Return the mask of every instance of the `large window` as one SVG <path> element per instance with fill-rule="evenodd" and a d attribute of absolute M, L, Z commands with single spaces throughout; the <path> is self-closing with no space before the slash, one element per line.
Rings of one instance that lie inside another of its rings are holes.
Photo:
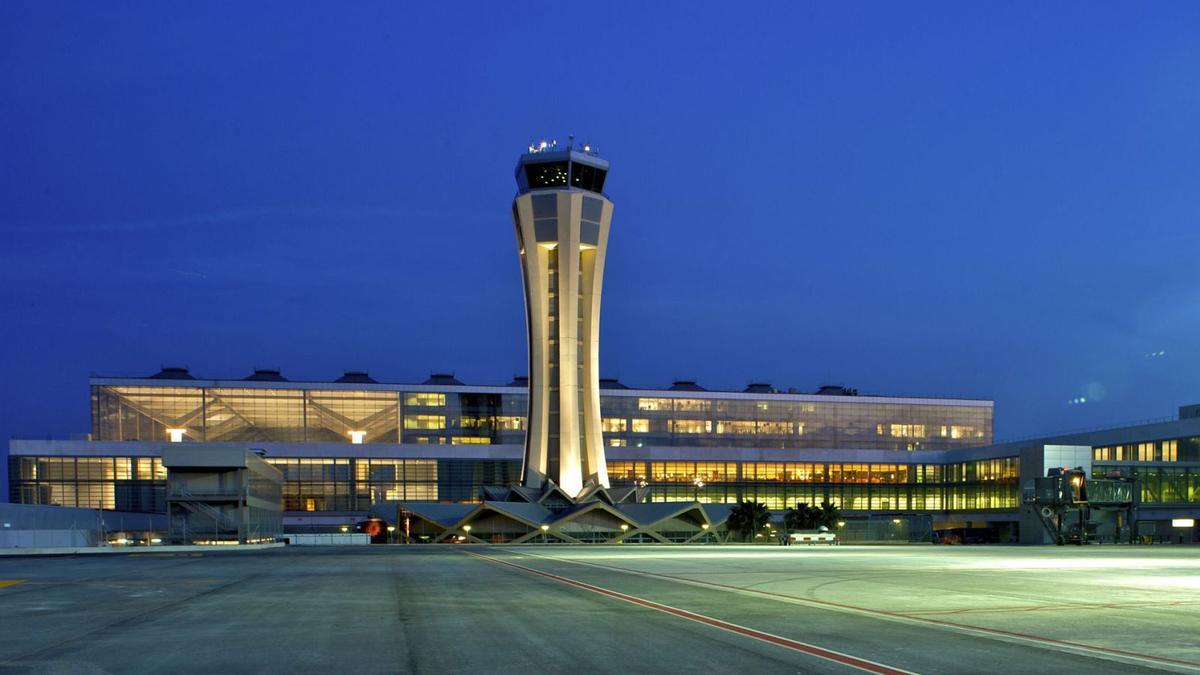
<path fill-rule="evenodd" d="M 404 424 L 404 429 L 433 430 L 438 430 L 445 429 L 446 423 L 446 416 L 438 415 L 418 414 L 416 415 L 405 415 Z"/>
<path fill-rule="evenodd" d="M 528 186 L 532 189 L 547 187 L 566 186 L 568 181 L 568 164 L 565 160 L 561 162 L 550 162 L 526 164 L 525 169 Z"/>
<path fill-rule="evenodd" d="M 602 431 L 608 433 L 627 432 L 627 420 L 623 418 L 602 418 Z"/>
<path fill-rule="evenodd" d="M 711 421 L 703 420 L 667 420 L 668 431 L 676 433 L 691 434 L 711 433 L 712 425 Z"/>
<path fill-rule="evenodd" d="M 407 406 L 424 407 L 436 407 L 445 406 L 446 402 L 446 395 L 443 393 L 427 392 L 414 392 L 405 394 L 404 404 Z"/>
<path fill-rule="evenodd" d="M 606 173 L 604 169 L 593 167 L 589 165 L 577 162 L 571 163 L 571 185 L 583 189 L 596 192 L 602 192 Z"/>

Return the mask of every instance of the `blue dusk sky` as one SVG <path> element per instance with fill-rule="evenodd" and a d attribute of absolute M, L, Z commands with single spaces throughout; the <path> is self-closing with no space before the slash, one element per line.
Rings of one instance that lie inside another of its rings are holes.
<path fill-rule="evenodd" d="M 330 379 L 359 368 L 383 381 L 420 382 L 432 371 L 451 371 L 470 383 L 503 383 L 525 370 L 524 307 L 510 211 L 515 160 L 532 139 L 577 137 L 595 144 L 613 166 L 606 188 L 616 205 L 605 280 L 601 351 L 603 373 L 635 386 L 659 386 L 687 377 L 711 388 L 736 388 L 757 380 L 808 391 L 833 382 L 874 394 L 993 398 L 998 439 L 1169 416 L 1182 404 L 1200 402 L 1200 4 L 1192 3 L 611 3 L 252 3 L 70 3 L 0 2 L 0 438 L 64 436 L 89 430 L 88 375 L 146 375 L 176 363 L 206 377 L 242 377 L 256 367 L 279 367 L 291 379 Z"/>

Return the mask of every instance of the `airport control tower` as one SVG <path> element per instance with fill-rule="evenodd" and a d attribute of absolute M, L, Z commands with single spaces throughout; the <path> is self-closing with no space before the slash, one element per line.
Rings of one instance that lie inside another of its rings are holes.
<path fill-rule="evenodd" d="M 528 330 L 530 395 L 522 479 L 526 488 L 544 488 L 549 479 L 573 499 L 589 487 L 609 487 L 601 429 L 598 352 L 600 305 L 606 248 L 613 205 L 602 191 L 609 166 L 587 145 L 561 147 L 544 141 L 533 145 L 520 158 L 515 172 L 519 191 L 512 206 L 523 276 Z"/>

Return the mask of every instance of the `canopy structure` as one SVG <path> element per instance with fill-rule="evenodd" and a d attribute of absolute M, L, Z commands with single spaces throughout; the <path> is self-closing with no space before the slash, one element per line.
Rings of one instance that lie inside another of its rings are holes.
<path fill-rule="evenodd" d="M 725 541 L 728 536 L 724 526 L 732 505 L 692 502 L 637 503 L 635 488 L 590 488 L 574 500 L 549 480 L 541 489 L 520 486 L 484 488 L 484 501 L 474 504 L 448 504 L 425 502 L 384 502 L 372 508 L 372 515 L 395 524 L 404 537 L 413 542 L 509 544 L 532 543 L 696 543 Z"/>

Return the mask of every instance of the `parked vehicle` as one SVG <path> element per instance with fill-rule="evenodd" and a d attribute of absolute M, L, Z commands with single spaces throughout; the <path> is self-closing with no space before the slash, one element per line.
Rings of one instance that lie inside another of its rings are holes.
<path fill-rule="evenodd" d="M 816 530 L 807 530 L 790 533 L 791 543 L 816 544 L 821 544 L 838 545 L 837 535 L 823 526 Z"/>

